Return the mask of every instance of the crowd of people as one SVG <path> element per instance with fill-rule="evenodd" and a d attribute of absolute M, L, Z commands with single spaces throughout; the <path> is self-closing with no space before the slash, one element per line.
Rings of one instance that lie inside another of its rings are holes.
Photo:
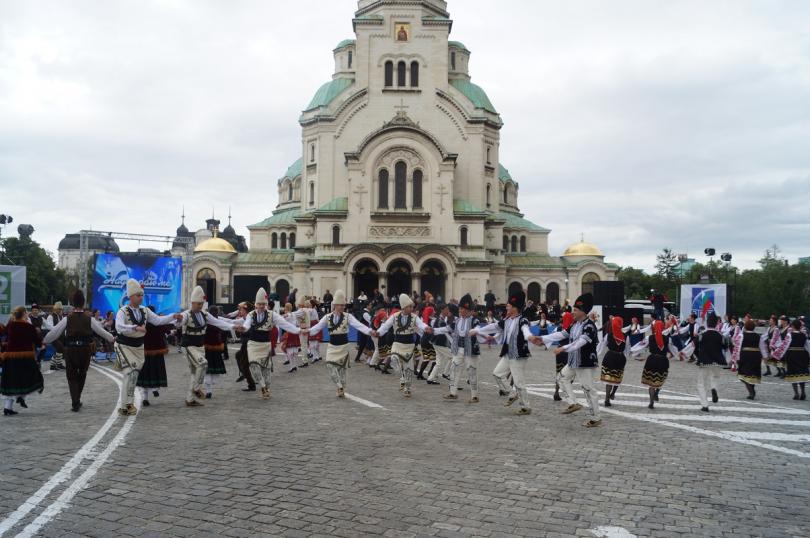
<path fill-rule="evenodd" d="M 23 307 L 16 307 L 7 326 L 0 328 L 3 337 L 1 390 L 5 416 L 16 415 L 14 404 L 27 408 L 26 396 L 45 389 L 40 363 L 45 344 L 55 348 L 49 368 L 66 371 L 73 411 L 78 413 L 89 363 L 97 351 L 111 358 L 123 377 L 119 413 L 127 416 L 138 413 L 133 400 L 138 389 L 144 408 L 168 383 L 165 360 L 172 337 L 190 366 L 185 405 L 200 408 L 212 397 L 218 378 L 225 374 L 229 338 L 240 342 L 236 360 L 244 392 L 260 392 L 261 399 L 270 399 L 274 356 L 280 354 L 289 374 L 324 360 L 338 398 L 345 398 L 350 364 L 362 363 L 384 375 L 398 373 L 401 396 L 411 398 L 417 381 L 449 387 L 441 398 L 448 402 L 459 401 L 459 391 L 469 390 L 468 404 L 480 403 L 479 367 L 481 345 L 494 346 L 500 358 L 492 374 L 505 406 L 517 404 L 516 415 L 532 414 L 525 368 L 533 346 L 551 349 L 555 356 L 555 400 L 568 403 L 562 413 L 573 414 L 587 407 L 586 427 L 601 426 L 597 382 L 605 383 L 604 406 L 609 407 L 622 383 L 628 359 L 644 360 L 641 383 L 649 388 L 649 409 L 655 409 L 673 360 L 697 364 L 696 386 L 702 411 L 709 412 L 709 400 L 719 401 L 717 384 L 722 368 L 732 370 L 747 389 L 749 399 L 754 399 L 762 376 L 773 375 L 792 385 L 795 400 L 806 400 L 805 385 L 810 379 L 810 345 L 804 320 L 772 317 L 766 331 L 758 332 L 751 316 L 719 320 L 714 313 L 681 321 L 662 312 L 648 325 L 614 315 L 602 323 L 593 307 L 593 297 L 586 293 L 570 304 L 531 304 L 520 291 L 511 295 L 503 308 L 497 308 L 491 291 L 482 306 L 468 294 L 446 303 L 428 292 L 385 299 L 379 291 L 348 301 L 345 292 L 326 293 L 321 301 L 292 292 L 283 306 L 259 289 L 253 304 L 243 303 L 231 314 L 209 305 L 200 286 L 193 290 L 188 311 L 161 316 L 143 304 L 144 290 L 134 279 L 127 282 L 127 305 L 104 317 L 85 309 L 82 292 L 75 293 L 68 316 L 58 304 L 45 316 L 33 305 L 30 313 Z M 585 407 L 575 397 L 574 383 L 579 384 L 585 396 Z M 357 333 L 356 343 L 350 342 L 350 327 Z"/>

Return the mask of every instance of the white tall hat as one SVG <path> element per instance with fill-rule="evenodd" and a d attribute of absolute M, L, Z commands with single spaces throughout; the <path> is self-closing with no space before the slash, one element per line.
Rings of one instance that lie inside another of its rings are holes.
<path fill-rule="evenodd" d="M 408 295 L 403 293 L 404 294 L 400 294 L 399 299 L 400 308 L 403 309 L 409 306 L 413 306 L 413 301 L 411 299 Z"/>
<path fill-rule="evenodd" d="M 201 286 L 196 286 L 192 292 L 189 300 L 193 303 L 205 303 L 206 299 L 205 293 Z"/>
<path fill-rule="evenodd" d="M 126 285 L 126 293 L 128 298 L 134 295 L 140 294 L 144 293 L 143 289 L 140 283 L 134 279 L 128 279 Z"/>
<path fill-rule="evenodd" d="M 61 310 L 63 309 L 63 305 L 61 301 L 58 301 L 53 304 L 53 310 Z"/>
<path fill-rule="evenodd" d="M 337 290 L 334 294 L 332 304 L 335 305 L 345 305 L 346 303 L 346 293 L 342 290 Z"/>
<path fill-rule="evenodd" d="M 265 289 L 264 288 L 260 288 L 257 292 L 255 299 L 254 304 L 258 305 L 259 304 L 263 304 L 267 305 L 268 303 L 268 295 Z"/>

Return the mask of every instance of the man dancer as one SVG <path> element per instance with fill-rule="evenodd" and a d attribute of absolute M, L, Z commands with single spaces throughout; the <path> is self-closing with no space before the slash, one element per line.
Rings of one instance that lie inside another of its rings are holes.
<path fill-rule="evenodd" d="M 117 356 L 115 366 L 123 375 L 123 381 L 121 391 L 119 414 L 124 416 L 138 414 L 134 404 L 134 392 L 139 373 L 145 361 L 144 346 L 144 340 L 147 322 L 153 325 L 169 325 L 182 318 L 181 314 L 159 316 L 143 306 L 144 291 L 141 285 L 134 279 L 129 279 L 126 284 L 126 293 L 130 303 L 121 307 L 117 313 L 115 324 L 117 335 L 115 346 Z"/>
<path fill-rule="evenodd" d="M 341 290 L 337 290 L 334 295 L 332 303 L 333 311 L 325 316 L 316 324 L 309 329 L 309 335 L 319 334 L 324 328 L 328 328 L 329 336 L 326 358 L 326 363 L 329 370 L 331 379 L 337 387 L 337 396 L 341 398 L 345 397 L 345 391 L 347 384 L 347 370 L 350 365 L 349 357 L 351 345 L 348 340 L 349 326 L 353 327 L 360 333 L 366 336 L 376 336 L 375 332 L 368 326 L 362 323 L 351 314 L 345 312 L 346 300 L 346 294 Z"/>
<path fill-rule="evenodd" d="M 48 332 L 54 329 L 63 318 L 63 305 L 60 301 L 56 301 L 52 308 L 52 312 L 43 319 L 42 327 L 43 331 Z M 51 359 L 50 364 L 50 370 L 54 371 L 59 370 L 64 370 L 65 366 L 63 357 L 64 351 L 64 345 L 61 337 L 54 340 L 49 340 L 54 349 L 54 354 Z"/>
<path fill-rule="evenodd" d="M 703 412 L 709 412 L 707 393 L 707 388 L 711 389 L 713 403 L 717 403 L 719 398 L 716 387 L 719 369 L 727 364 L 724 353 L 724 346 L 725 338 L 718 330 L 718 316 L 713 312 L 708 314 L 706 330 L 698 335 L 696 344 L 698 373 L 697 382 L 697 391 Z"/>
<path fill-rule="evenodd" d="M 469 333 L 473 336 L 478 334 L 487 335 L 498 333 L 501 337 L 501 345 L 500 360 L 493 372 L 500 393 L 509 393 L 509 398 L 504 405 L 508 408 L 517 401 L 520 406 L 514 413 L 520 416 L 530 415 L 532 411 L 528 396 L 525 377 L 525 369 L 530 355 L 528 342 L 537 344 L 541 342 L 539 338 L 530 333 L 530 321 L 522 315 L 525 305 L 525 294 L 522 290 L 510 295 L 507 305 L 507 317 L 499 322 L 493 323 L 479 329 L 474 329 Z M 509 387 L 507 380 L 510 373 L 512 377 L 513 387 Z"/>
<path fill-rule="evenodd" d="M 452 338 L 442 332 L 436 332 L 436 329 L 448 328 L 450 332 L 449 334 L 455 334 L 455 323 L 459 312 L 458 305 L 450 305 L 442 305 L 436 306 L 440 314 L 432 322 L 435 336 L 432 343 L 436 353 L 436 364 L 430 373 L 427 380 L 427 384 L 435 385 L 440 383 L 437 378 L 441 375 L 448 379 L 450 378 L 445 373 L 449 368 L 453 359 L 453 355 L 451 343 Z"/>
<path fill-rule="evenodd" d="M 66 373 L 72 404 L 71 410 L 77 413 L 82 406 L 81 398 L 91 360 L 91 348 L 94 333 L 111 343 L 116 339 L 110 333 L 106 331 L 98 320 L 86 314 L 84 310 L 85 298 L 82 292 L 78 289 L 73 296 L 71 303 L 74 308 L 69 316 L 61 318 L 49 331 L 44 340 L 45 345 L 60 340 L 64 334 L 64 357 L 66 365 Z"/>
<path fill-rule="evenodd" d="M 448 394 L 444 395 L 443 399 L 447 401 L 455 401 L 459 399 L 457 394 L 462 375 L 462 365 L 466 366 L 471 393 L 468 403 L 473 404 L 479 403 L 478 381 L 477 370 L 480 352 L 475 332 L 479 329 L 479 320 L 473 316 L 473 301 L 470 294 L 466 294 L 461 299 L 458 306 L 460 316 L 455 322 L 453 326 L 446 326 L 433 330 L 436 335 L 449 335 L 452 358 L 452 376 Z M 497 324 L 493 324 L 487 327 L 494 331 Z"/>
<path fill-rule="evenodd" d="M 770 344 L 775 338 L 778 331 L 777 325 L 778 321 L 776 315 L 770 315 L 768 328 L 765 333 L 762 334 L 759 345 L 761 353 L 762 361 L 766 365 L 766 370 L 763 376 L 768 376 L 773 375 L 770 368 L 771 360 L 771 351 Z"/>
<path fill-rule="evenodd" d="M 598 329 L 592 320 L 587 317 L 593 306 L 593 297 L 589 292 L 577 298 L 571 311 L 575 322 L 568 331 L 564 330 L 547 336 L 543 336 L 542 340 L 546 345 L 550 343 L 568 338 L 571 343 L 558 347 L 554 351 L 555 355 L 567 352 L 568 360 L 560 375 L 560 381 L 566 401 L 569 405 L 561 414 L 569 414 L 582 410 L 582 405 L 578 403 L 574 394 L 573 385 L 574 380 L 579 382 L 585 395 L 590 417 L 582 425 L 589 428 L 600 426 L 602 422 L 599 416 L 598 393 L 594 385 L 598 361 L 597 353 L 598 339 Z"/>
<path fill-rule="evenodd" d="M 276 312 L 268 310 L 268 295 L 264 288 L 260 288 L 256 294 L 255 309 L 248 314 L 240 329 L 247 332 L 248 337 L 247 348 L 250 371 L 253 378 L 260 386 L 262 399 L 270 399 L 269 385 L 271 380 L 271 337 L 272 329 L 279 327 L 294 334 L 300 334 L 300 329 L 286 320 Z"/>
<path fill-rule="evenodd" d="M 411 389 L 414 373 L 414 366 L 413 359 L 415 347 L 414 334 L 432 333 L 432 329 L 423 322 L 421 318 L 413 313 L 413 302 L 407 294 L 400 294 L 399 299 L 399 305 L 401 310 L 387 319 L 377 332 L 377 336 L 382 336 L 393 329 L 394 339 L 391 351 L 392 356 L 399 364 L 402 374 L 400 382 L 400 388 L 405 398 L 411 398 L 412 394 Z"/>

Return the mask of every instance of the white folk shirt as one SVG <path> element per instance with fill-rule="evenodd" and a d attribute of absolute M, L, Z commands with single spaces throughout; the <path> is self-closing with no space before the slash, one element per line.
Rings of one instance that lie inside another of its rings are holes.
<path fill-rule="evenodd" d="M 115 321 L 116 332 L 121 335 L 129 337 L 142 338 L 144 333 L 135 330 L 138 325 L 130 324 L 127 315 L 127 308 L 132 309 L 134 319 L 139 322 L 143 320 L 143 316 L 146 315 L 146 322 L 156 326 L 173 324 L 175 320 L 173 313 L 162 317 L 156 314 L 147 308 L 142 306 L 137 308 L 129 307 L 124 307 L 118 310 Z"/>
<path fill-rule="evenodd" d="M 330 320 L 330 315 L 332 319 L 333 324 L 337 323 L 339 316 L 335 311 L 322 317 L 318 323 L 310 328 L 309 333 L 311 335 L 315 335 L 322 331 L 327 325 Z M 350 326 L 354 327 L 358 331 L 368 336 L 373 330 L 358 320 L 350 313 L 343 313 Z"/>

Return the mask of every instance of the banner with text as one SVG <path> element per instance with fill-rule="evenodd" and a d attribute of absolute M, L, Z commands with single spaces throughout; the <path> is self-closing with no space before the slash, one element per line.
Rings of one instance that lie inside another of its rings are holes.
<path fill-rule="evenodd" d="M 704 323 L 708 314 L 713 312 L 721 319 L 727 314 L 727 284 L 720 284 L 702 285 L 698 284 L 690 285 L 681 285 L 680 317 L 684 320 L 693 313 Z"/>
<path fill-rule="evenodd" d="M 174 257 L 138 255 L 98 254 L 95 257 L 95 265 L 92 284 L 92 307 L 101 311 L 104 316 L 108 310 L 115 312 L 128 301 L 126 294 L 126 282 L 130 277 L 140 282 L 144 289 L 144 306 L 154 306 L 157 313 L 163 315 L 180 311 L 182 296 L 182 259 Z"/>
<path fill-rule="evenodd" d="M 10 266 L 0 265 L 0 323 L 6 324 L 10 315 L 12 309 L 17 306 L 24 306 L 26 303 L 26 267 L 22 266 Z"/>

